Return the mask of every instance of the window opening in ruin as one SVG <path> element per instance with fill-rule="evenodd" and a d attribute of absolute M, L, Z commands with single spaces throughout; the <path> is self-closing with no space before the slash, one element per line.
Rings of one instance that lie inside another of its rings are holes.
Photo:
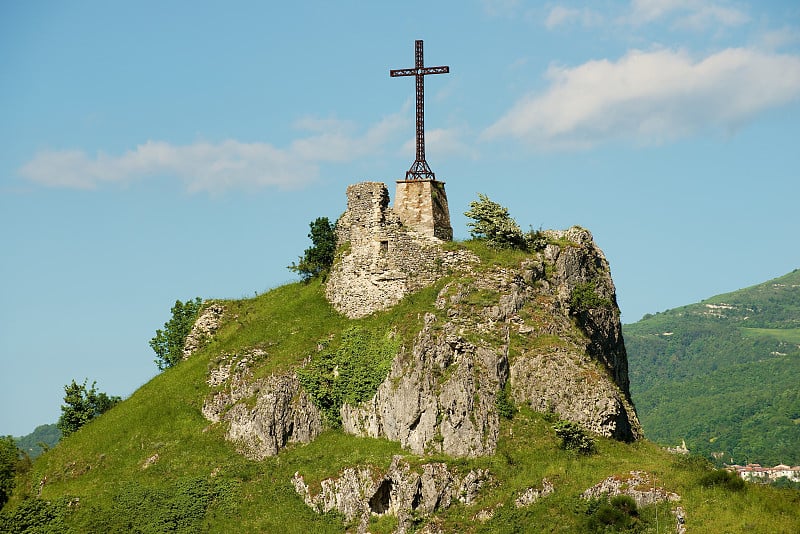
<path fill-rule="evenodd" d="M 380 252 L 385 254 L 386 253 L 388 252 L 388 241 L 380 241 Z"/>

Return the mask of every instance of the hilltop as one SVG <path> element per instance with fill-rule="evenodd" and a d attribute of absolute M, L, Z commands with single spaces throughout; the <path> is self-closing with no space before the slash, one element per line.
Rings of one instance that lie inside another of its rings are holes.
<path fill-rule="evenodd" d="M 797 386 L 800 375 L 800 269 L 784 276 L 747 288 L 713 297 L 700 302 L 645 317 L 639 322 L 624 326 L 625 341 L 630 355 L 631 390 L 648 437 L 664 444 L 678 444 L 684 438 L 691 451 L 729 463 L 800 464 L 800 391 Z"/>
<path fill-rule="evenodd" d="M 794 532 L 800 529 L 799 492 L 748 485 L 697 458 L 672 455 L 643 438 L 629 388 L 627 358 L 609 265 L 588 230 L 579 227 L 536 234 L 535 246 L 524 250 L 490 248 L 485 241 L 448 242 L 435 229 L 449 229 L 449 218 L 433 217 L 427 234 L 390 207 L 383 184 L 369 183 L 348 188 L 348 209 L 339 221 L 336 259 L 328 279 L 286 285 L 252 299 L 207 301 L 186 343 L 186 359 L 160 374 L 132 395 L 43 454 L 21 479 L 0 517 L 0 530 L 49 532 L 585 532 L 618 529 L 633 532 L 682 531 L 685 522 L 693 532 Z M 425 193 L 435 211 L 447 205 L 442 191 L 433 187 Z"/>

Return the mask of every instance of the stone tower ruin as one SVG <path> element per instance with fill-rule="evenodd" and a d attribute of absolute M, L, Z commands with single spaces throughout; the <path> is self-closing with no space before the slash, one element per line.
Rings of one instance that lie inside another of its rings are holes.
<path fill-rule="evenodd" d="M 431 237 L 435 237 L 444 241 L 451 241 L 453 237 L 448 205 L 444 182 L 433 180 L 398 180 L 396 186 L 394 212 L 399 217 L 402 224 L 421 234 Z"/>
<path fill-rule="evenodd" d="M 387 186 L 380 182 L 360 182 L 347 187 L 347 209 L 336 223 L 337 244 L 342 253 L 335 263 L 326 283 L 326 296 L 335 308 L 349 317 L 360 317 L 396 304 L 406 295 L 436 281 L 448 267 L 470 261 L 461 251 L 445 251 L 442 246 L 444 241 L 452 240 L 452 231 L 444 183 L 433 180 L 398 181 L 394 207 L 390 207 Z"/>

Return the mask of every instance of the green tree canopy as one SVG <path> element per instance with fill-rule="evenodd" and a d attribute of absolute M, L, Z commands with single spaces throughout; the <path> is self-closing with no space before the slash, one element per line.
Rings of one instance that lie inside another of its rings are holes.
<path fill-rule="evenodd" d="M 11 436 L 4 436 L 0 438 L 0 509 L 6 503 L 13 489 L 17 465 L 20 457 L 20 452 L 13 437 Z"/>
<path fill-rule="evenodd" d="M 65 404 L 61 406 L 62 413 L 57 424 L 64 437 L 76 431 L 92 419 L 102 414 L 122 400 L 119 396 L 109 396 L 105 393 L 96 391 L 96 382 L 93 383 L 90 389 L 86 388 L 87 379 L 81 384 L 77 384 L 73 378 L 72 383 L 64 386 L 65 393 L 64 400 Z"/>
<path fill-rule="evenodd" d="M 470 203 L 470 209 L 464 214 L 474 221 L 467 223 L 473 238 L 487 240 L 491 245 L 502 248 L 516 248 L 527 249 L 526 240 L 518 224 L 509 214 L 508 209 L 490 200 L 486 195 L 479 193 L 479 200 Z"/>
<path fill-rule="evenodd" d="M 312 246 L 306 249 L 303 256 L 299 258 L 299 263 L 290 265 L 288 269 L 301 275 L 304 281 L 320 276 L 325 277 L 333 264 L 336 246 L 335 224 L 331 223 L 327 217 L 320 217 L 310 223 L 310 232 L 308 236 L 312 242 Z"/>
<path fill-rule="evenodd" d="M 188 300 L 184 303 L 177 299 L 171 310 L 172 318 L 164 324 L 164 328 L 156 331 L 155 337 L 148 342 L 157 355 L 155 362 L 160 370 L 164 370 L 177 364 L 183 357 L 183 351 L 186 339 L 200 312 L 202 305 L 202 300 L 199 296 L 192 300 Z"/>

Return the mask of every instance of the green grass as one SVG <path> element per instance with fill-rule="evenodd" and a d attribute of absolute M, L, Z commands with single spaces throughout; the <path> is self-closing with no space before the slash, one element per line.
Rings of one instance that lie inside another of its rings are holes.
<path fill-rule="evenodd" d="M 767 337 L 782 342 L 796 344 L 800 344 L 800 328 L 776 329 L 778 328 L 749 328 L 743 327 L 739 330 L 747 337 Z"/>
<path fill-rule="evenodd" d="M 518 249 L 510 248 L 498 248 L 488 245 L 486 241 L 477 239 L 473 239 L 448 245 L 453 249 L 464 248 L 472 252 L 481 259 L 481 266 L 485 269 L 498 266 L 503 267 L 517 267 L 522 260 L 532 257 L 530 253 Z"/>

